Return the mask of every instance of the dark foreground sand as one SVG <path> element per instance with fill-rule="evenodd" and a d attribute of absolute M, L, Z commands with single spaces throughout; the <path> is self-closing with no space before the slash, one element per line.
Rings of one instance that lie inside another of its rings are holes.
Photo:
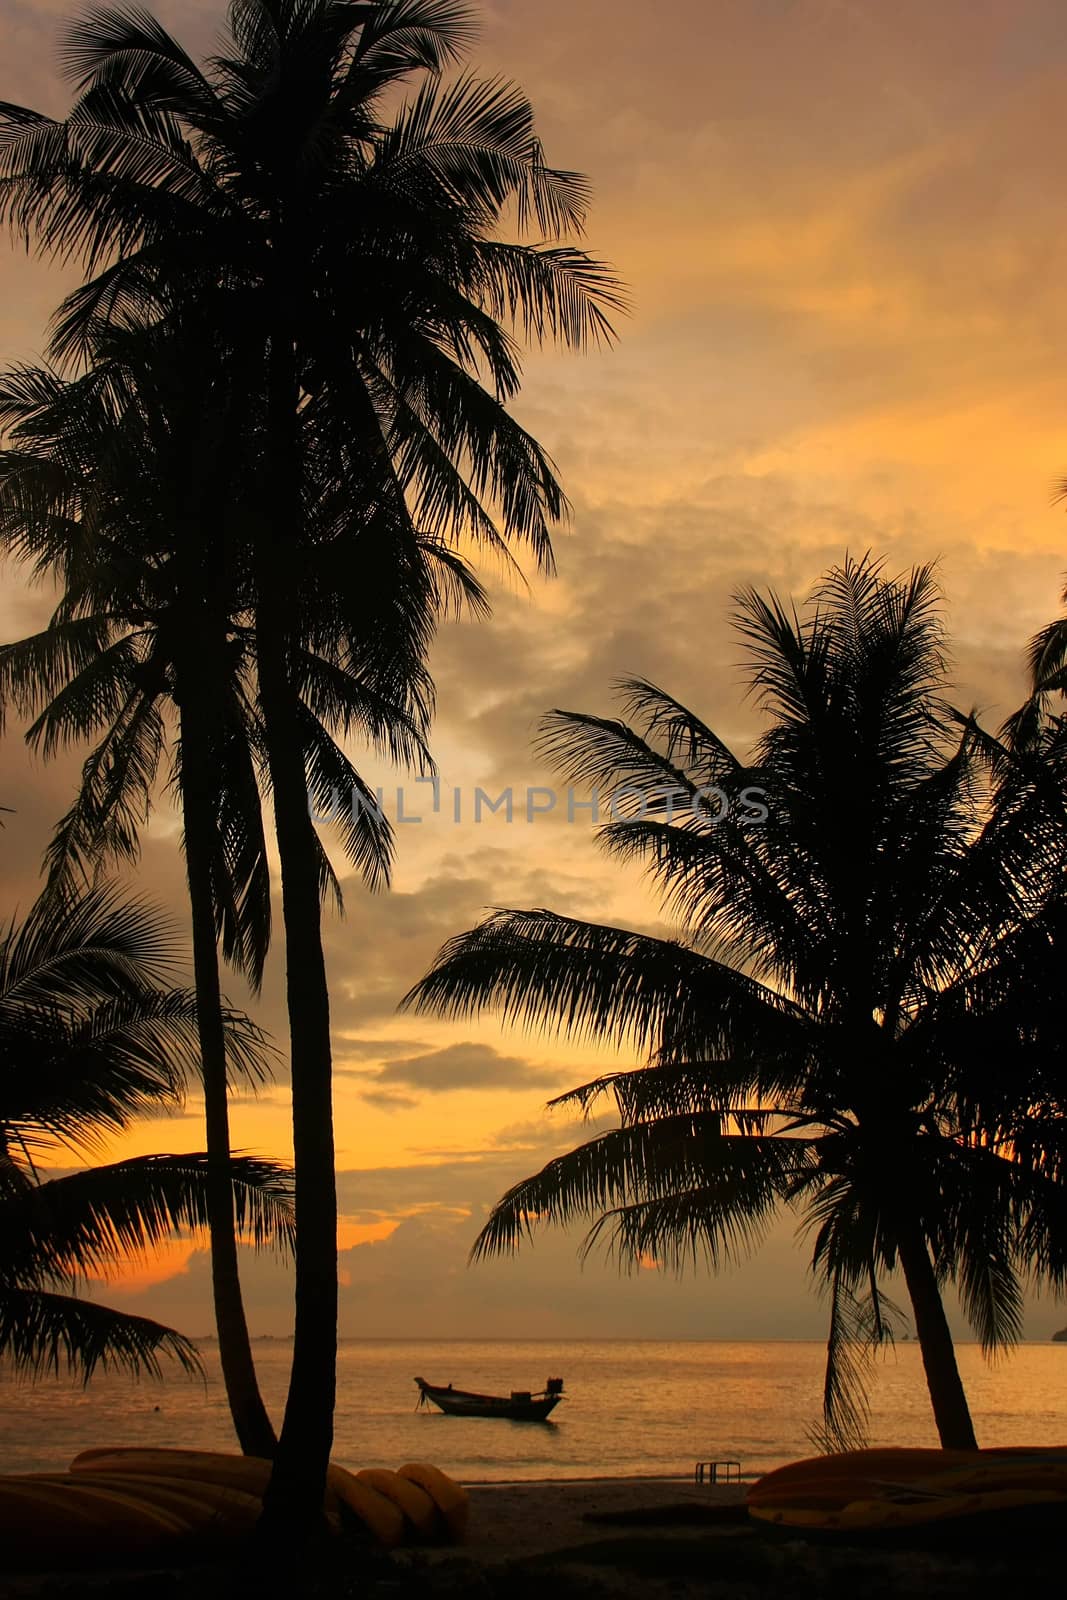
<path fill-rule="evenodd" d="M 696 1485 L 685 1480 L 601 1479 L 582 1481 L 470 1486 L 473 1527 L 462 1554 L 414 1560 L 405 1594 L 453 1594 L 479 1600 L 667 1600 L 884 1600 L 907 1595 L 942 1600 L 1040 1600 L 1062 1591 L 1062 1531 L 1037 1522 L 986 1519 L 988 1524 L 917 1536 L 910 1546 L 894 1541 L 818 1539 L 757 1523 L 747 1516 L 744 1487 Z"/>
<path fill-rule="evenodd" d="M 386 1556 L 338 1540 L 324 1562 L 308 1563 L 297 1573 L 255 1572 L 233 1566 L 89 1576 L 68 1573 L 39 1578 L 0 1579 L 0 1600 L 272 1600 L 529 1600 L 895 1600 L 906 1595 L 943 1600 L 1043 1600 L 1062 1590 L 1062 1540 L 1038 1528 L 986 1518 L 991 1525 L 912 1545 L 824 1542 L 756 1524 L 746 1517 L 743 1488 L 699 1486 L 684 1480 L 601 1479 L 471 1486 L 471 1533 L 463 1546 L 441 1551 L 412 1550 Z"/>
<path fill-rule="evenodd" d="M 554 1552 L 644 1528 L 661 1537 L 701 1526 L 686 1520 L 686 1512 L 742 1505 L 745 1487 L 697 1485 L 690 1480 L 623 1478 L 468 1485 L 471 1502 L 471 1527 L 463 1552 L 482 1563 L 500 1560 L 503 1554 L 521 1558 Z M 677 1509 L 678 1515 L 664 1522 L 644 1520 L 654 1513 L 667 1513 Z"/>

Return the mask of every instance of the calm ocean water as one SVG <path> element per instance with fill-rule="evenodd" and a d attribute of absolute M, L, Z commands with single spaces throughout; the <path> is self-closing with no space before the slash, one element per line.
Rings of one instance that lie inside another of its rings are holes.
<path fill-rule="evenodd" d="M 346 1340 L 340 1350 L 335 1459 L 351 1467 L 429 1460 L 466 1481 L 609 1475 L 689 1475 L 697 1458 L 726 1456 L 739 1458 L 747 1475 L 812 1452 L 805 1431 L 818 1415 L 824 1349 L 819 1343 L 613 1342 L 461 1342 Z M 111 1443 L 230 1449 L 234 1446 L 213 1344 L 204 1345 L 208 1382 L 174 1377 L 161 1384 L 105 1376 L 84 1389 L 55 1379 L 27 1385 L 0 1371 L 0 1421 L 5 1471 L 60 1469 L 83 1447 Z M 976 1346 L 960 1346 L 959 1359 L 981 1445 L 1067 1443 L 1067 1345 L 1028 1343 L 996 1366 L 989 1366 Z M 460 1419 L 416 1408 L 415 1374 L 433 1382 L 496 1392 L 541 1388 L 547 1376 L 563 1376 L 568 1394 L 551 1425 Z M 917 1345 L 901 1344 L 877 1367 L 873 1386 L 871 1440 L 881 1444 L 936 1444 Z M 272 1413 L 280 1417 L 291 1351 L 288 1342 L 267 1340 L 254 1345 L 264 1394 Z"/>

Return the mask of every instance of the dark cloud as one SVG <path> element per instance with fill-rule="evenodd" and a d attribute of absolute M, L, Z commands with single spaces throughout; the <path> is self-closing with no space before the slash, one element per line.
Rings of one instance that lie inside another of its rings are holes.
<path fill-rule="evenodd" d="M 374 1085 L 399 1085 L 435 1093 L 464 1089 L 524 1090 L 533 1087 L 558 1085 L 561 1081 L 560 1067 L 536 1067 L 521 1057 L 504 1055 L 489 1045 L 463 1041 L 421 1055 L 392 1060 L 374 1075 Z"/>
<path fill-rule="evenodd" d="M 393 1090 L 368 1088 L 361 1091 L 361 1098 L 368 1103 L 378 1108 L 386 1111 L 405 1110 L 411 1109 L 417 1105 L 418 1101 L 415 1097 Z"/>

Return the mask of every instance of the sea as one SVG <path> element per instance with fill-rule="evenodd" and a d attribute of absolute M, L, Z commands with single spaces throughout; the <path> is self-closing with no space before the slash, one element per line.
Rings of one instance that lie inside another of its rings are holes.
<path fill-rule="evenodd" d="M 466 1483 L 612 1476 L 691 1477 L 697 1460 L 736 1460 L 747 1478 L 814 1451 L 809 1433 L 819 1416 L 824 1345 L 804 1342 L 343 1340 L 339 1352 L 334 1459 L 351 1468 L 429 1460 Z M 63 1469 L 81 1449 L 108 1444 L 235 1449 L 214 1343 L 204 1340 L 205 1379 L 171 1375 L 161 1382 L 101 1374 L 85 1386 L 55 1376 L 28 1382 L 0 1369 L 0 1433 L 5 1472 Z M 958 1345 L 958 1359 L 981 1445 L 1067 1444 L 1067 1344 L 1028 1342 L 992 1365 L 975 1345 Z M 870 1441 L 885 1445 L 936 1445 L 918 1345 L 901 1342 L 872 1369 Z M 566 1397 L 548 1424 L 457 1418 L 416 1406 L 414 1378 L 492 1393 L 541 1389 L 548 1377 L 563 1377 Z M 262 1392 L 273 1415 L 281 1417 L 291 1353 L 289 1340 L 260 1339 L 254 1345 Z"/>

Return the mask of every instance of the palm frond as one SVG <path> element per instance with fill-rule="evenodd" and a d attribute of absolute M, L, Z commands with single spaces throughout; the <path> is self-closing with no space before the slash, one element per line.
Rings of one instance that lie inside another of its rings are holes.
<path fill-rule="evenodd" d="M 676 1058 L 727 1057 L 743 1039 L 746 1049 L 761 1039 L 781 1043 L 789 1037 L 798 1043 L 797 1016 L 785 1002 L 753 980 L 678 943 L 540 911 L 521 912 L 501 910 L 475 929 L 446 943 L 428 974 L 403 999 L 400 1006 L 452 1019 L 469 1016 L 488 1006 L 499 1010 L 504 1020 L 578 1039 L 597 1037 L 645 1053 L 664 1048 Z"/>
<path fill-rule="evenodd" d="M 368 9 L 353 58 L 353 73 L 377 75 L 383 82 L 393 83 L 414 70 L 437 74 L 461 58 L 477 36 L 478 28 L 475 11 L 460 0 L 392 0 Z"/>
<path fill-rule="evenodd" d="M 203 1233 L 208 1227 L 209 1156 L 195 1153 L 180 1156 L 152 1155 L 94 1167 L 27 1187 L 18 1198 L 4 1203 L 3 1218 L 6 1242 L 0 1266 L 0 1282 L 45 1285 L 79 1275 L 102 1276 L 133 1257 L 145 1257 L 172 1235 Z M 260 1158 L 233 1156 L 227 1175 L 233 1191 L 238 1231 L 255 1249 L 269 1248 L 291 1255 L 294 1238 L 292 1175 L 288 1167 Z"/>
<path fill-rule="evenodd" d="M 80 1374 L 86 1384 L 98 1369 L 162 1378 L 161 1357 L 172 1359 L 189 1375 L 200 1375 L 203 1369 L 194 1344 L 183 1335 L 152 1320 L 107 1308 L 94 1302 L 36 1290 L 1 1287 L 0 1292 L 0 1350 L 16 1372 L 38 1377 L 50 1372 L 57 1376 L 63 1371 Z"/>
<path fill-rule="evenodd" d="M 725 1134 L 718 1113 L 664 1118 L 655 1122 L 612 1130 L 549 1162 L 539 1173 L 515 1186 L 497 1203 L 471 1250 L 473 1259 L 514 1251 L 540 1225 L 563 1226 L 574 1220 L 591 1220 L 582 1253 L 604 1241 L 624 1266 L 651 1257 L 676 1270 L 704 1256 L 713 1265 L 740 1257 L 755 1244 L 808 1156 L 805 1141 Z"/>
<path fill-rule="evenodd" d="M 173 934 L 164 918 L 143 899 L 122 897 L 114 885 L 103 885 L 73 901 L 48 896 L 39 900 L 19 927 L 12 923 L 0 944 L 0 996 L 6 1006 L 16 1002 L 34 1007 L 92 1004 L 105 1000 L 136 1000 L 168 974 L 177 952 Z"/>
<path fill-rule="evenodd" d="M 869 1293 L 857 1295 L 851 1273 L 836 1267 L 829 1278 L 830 1319 L 823 1393 L 822 1424 L 811 1429 L 808 1436 L 821 1451 L 829 1454 L 866 1448 L 870 1414 L 866 1391 L 872 1357 L 879 1347 L 894 1340 L 891 1318 L 900 1314 L 881 1292 L 872 1278 Z"/>
<path fill-rule="evenodd" d="M 551 340 L 576 351 L 613 346 L 617 334 L 612 318 L 628 313 L 630 303 L 622 285 L 609 266 L 580 249 L 565 245 L 519 245 L 491 239 L 481 245 L 473 282 L 490 314 L 516 325 L 524 337 L 542 345 Z"/>

